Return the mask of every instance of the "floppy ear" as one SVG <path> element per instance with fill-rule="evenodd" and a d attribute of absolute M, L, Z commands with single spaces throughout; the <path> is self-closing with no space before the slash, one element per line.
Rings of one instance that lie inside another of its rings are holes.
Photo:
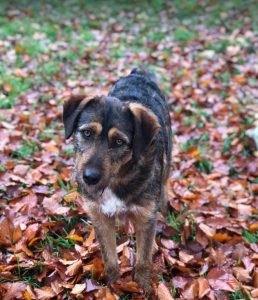
<path fill-rule="evenodd" d="M 138 160 L 142 154 L 148 147 L 152 142 L 160 129 L 160 125 L 158 119 L 154 113 L 150 110 L 142 105 L 137 103 L 129 103 L 129 109 L 133 115 L 134 121 L 134 128 L 133 149 L 133 153 L 134 157 Z"/>
<path fill-rule="evenodd" d="M 73 134 L 75 125 L 76 124 L 76 120 L 83 108 L 90 102 L 98 98 L 96 97 L 89 96 L 83 95 L 74 95 L 64 100 L 63 109 L 63 121 L 65 129 L 65 138 L 67 139 Z"/>

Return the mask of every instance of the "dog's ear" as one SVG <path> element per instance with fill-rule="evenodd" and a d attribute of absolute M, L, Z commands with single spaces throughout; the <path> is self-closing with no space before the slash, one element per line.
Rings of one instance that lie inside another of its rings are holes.
<path fill-rule="evenodd" d="M 152 142 L 160 129 L 160 125 L 158 119 L 154 113 L 150 110 L 142 105 L 137 103 L 130 103 L 129 108 L 133 116 L 134 122 L 134 127 L 133 150 L 133 154 L 137 161 L 142 154 L 148 147 Z"/>
<path fill-rule="evenodd" d="M 87 104 L 92 101 L 98 99 L 98 97 L 89 96 L 83 95 L 74 95 L 64 99 L 63 110 L 63 121 L 65 129 L 65 138 L 68 139 L 73 133 L 75 128 L 76 122 L 77 119 L 80 113 Z"/>

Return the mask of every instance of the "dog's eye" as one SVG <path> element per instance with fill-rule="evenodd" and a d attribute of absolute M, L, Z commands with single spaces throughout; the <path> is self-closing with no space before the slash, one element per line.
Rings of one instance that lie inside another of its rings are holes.
<path fill-rule="evenodd" d="M 89 137 L 92 135 L 92 130 L 88 129 L 84 129 L 86 130 L 83 130 L 83 135 L 88 138 Z"/>
<path fill-rule="evenodd" d="M 125 142 L 121 139 L 116 139 L 115 142 L 116 145 L 119 146 L 123 145 L 124 143 Z"/>

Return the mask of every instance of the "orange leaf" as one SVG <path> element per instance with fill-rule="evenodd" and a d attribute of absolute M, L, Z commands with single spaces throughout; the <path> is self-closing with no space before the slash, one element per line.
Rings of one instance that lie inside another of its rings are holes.
<path fill-rule="evenodd" d="M 93 245 L 93 242 L 95 238 L 95 232 L 92 226 L 92 229 L 87 239 L 84 243 L 83 246 L 85 247 L 89 247 L 92 243 Z"/>
<path fill-rule="evenodd" d="M 19 226 L 15 228 L 13 224 L 8 218 L 4 217 L 0 220 L 0 245 L 3 245 L 8 246 L 18 241 L 21 237 L 22 236 L 22 232 Z"/>
<path fill-rule="evenodd" d="M 73 192 L 69 193 L 63 197 L 64 201 L 66 201 L 68 203 L 74 202 L 75 200 L 79 195 L 77 192 Z"/>
<path fill-rule="evenodd" d="M 3 86 L 4 90 L 7 92 L 11 92 L 13 90 L 13 86 L 9 83 L 5 83 Z"/>
<path fill-rule="evenodd" d="M 229 234 L 223 233 L 217 233 L 211 238 L 214 240 L 222 242 L 224 241 L 228 241 L 232 239 L 233 238 L 228 235 Z"/>
<path fill-rule="evenodd" d="M 240 84 L 242 84 L 246 83 L 246 78 L 240 75 L 239 75 L 235 77 L 236 82 Z"/>
<path fill-rule="evenodd" d="M 258 223 L 254 223 L 249 225 L 249 230 L 252 232 L 254 232 L 258 230 Z"/>
<path fill-rule="evenodd" d="M 35 241 L 42 239 L 38 237 L 36 237 L 34 238 L 29 242 L 28 246 L 32 246 L 31 245 L 35 243 L 33 242 L 37 242 Z"/>
<path fill-rule="evenodd" d="M 28 291 L 27 290 L 24 292 L 24 296 L 25 300 L 31 300 L 32 299 Z"/>
<path fill-rule="evenodd" d="M 210 289 L 210 287 L 208 283 L 207 279 L 203 278 L 198 278 L 197 281 L 198 281 L 199 289 L 199 296 L 200 300 L 202 298 L 209 293 Z"/>
<path fill-rule="evenodd" d="M 65 237 L 67 238 L 75 241 L 82 242 L 83 242 L 83 237 L 80 236 L 75 234 L 70 234 Z"/>

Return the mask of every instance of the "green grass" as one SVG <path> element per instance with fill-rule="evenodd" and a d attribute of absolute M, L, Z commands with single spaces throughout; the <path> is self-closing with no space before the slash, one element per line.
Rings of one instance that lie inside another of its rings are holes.
<path fill-rule="evenodd" d="M 60 251 L 59 249 L 60 247 L 64 249 L 74 249 L 75 243 L 75 241 L 68 238 L 65 238 L 55 233 L 52 233 L 55 237 L 49 234 L 45 234 L 47 235 L 40 241 L 40 245 L 39 250 L 42 250 L 46 248 L 46 247 L 50 248 L 51 252 L 55 253 L 58 256 L 60 256 Z"/>
<path fill-rule="evenodd" d="M 175 31 L 174 35 L 175 41 L 180 42 L 187 42 L 193 40 L 196 36 L 196 34 L 192 31 L 184 27 L 178 27 Z"/>
<path fill-rule="evenodd" d="M 244 230 L 242 234 L 242 235 L 246 241 L 247 240 L 250 243 L 258 243 L 258 231 L 257 231 L 253 233 L 250 232 L 246 230 Z"/>
<path fill-rule="evenodd" d="M 40 150 L 40 149 L 38 145 L 35 142 L 31 141 L 22 141 L 22 143 L 20 147 L 12 153 L 12 157 L 14 158 L 21 159 L 29 159 L 35 151 L 36 152 Z"/>
<path fill-rule="evenodd" d="M 15 41 L 14 50 L 17 59 L 11 60 L 4 55 L 2 61 L 4 62 L 0 67 L 0 91 L 7 82 L 13 88 L 6 95 L 0 94 L 0 108 L 7 109 L 13 107 L 20 97 L 30 91 L 37 91 L 43 85 L 53 85 L 59 88 L 66 87 L 66 79 L 76 79 L 80 76 L 92 80 L 98 84 L 103 85 L 107 82 L 107 78 L 99 76 L 99 72 L 94 72 L 98 65 L 95 53 L 99 51 L 98 46 L 99 42 L 95 30 L 103 31 L 103 25 L 107 33 L 111 33 L 114 19 L 125 30 L 125 34 L 118 34 L 118 41 L 108 41 L 111 45 L 104 53 L 105 65 L 110 63 L 108 59 L 112 57 L 114 68 L 119 59 L 125 57 L 125 52 L 129 50 L 133 53 L 153 52 L 146 43 L 160 44 L 168 38 L 174 39 L 178 46 L 184 47 L 198 37 L 199 29 L 195 26 L 201 23 L 205 26 L 226 26 L 228 31 L 232 31 L 243 26 L 243 21 L 236 18 L 230 18 L 231 14 L 243 11 L 243 15 L 248 16 L 253 24 L 253 29 L 257 28 L 258 23 L 255 12 L 258 4 L 250 0 L 245 1 L 237 0 L 225 2 L 221 0 L 199 2 L 195 0 L 182 0 L 168 1 L 162 0 L 140 1 L 136 6 L 134 2 L 111 0 L 107 1 L 101 0 L 97 1 L 89 0 L 69 0 L 63 1 L 59 0 L 49 1 L 14 0 L 9 2 L 5 1 L 0 1 L 0 40 L 8 40 L 11 36 Z M 15 68 L 26 68 L 27 66 L 24 55 L 34 62 L 34 68 L 27 78 L 17 78 L 9 72 Z M 224 53 L 231 42 L 226 38 L 205 45 L 205 49 L 211 49 L 218 53 Z M 242 41 L 236 41 L 240 46 L 255 52 L 254 46 L 246 39 Z M 168 29 L 161 24 L 160 14 L 164 12 L 168 14 L 168 23 L 172 29 Z M 219 75 L 218 79 L 227 84 L 232 76 L 226 72 Z M 21 12 L 10 19 L 5 13 L 14 7 Z M 196 123 L 198 128 L 202 128 L 205 124 L 200 120 L 193 117 L 192 124 Z M 53 49 L 58 41 L 65 44 L 57 49 Z M 171 49 L 164 49 L 163 53 L 171 56 Z M 136 57 L 133 62 L 136 66 L 142 60 Z M 221 15 L 222 12 L 229 15 L 225 22 Z M 165 89 L 170 94 L 170 86 L 168 82 Z M 140 31 L 135 33 L 133 29 L 137 25 Z M 86 57 L 87 66 L 80 61 Z M 88 17 L 88 13 L 95 17 Z M 76 15 L 76 22 L 73 21 Z M 125 11 L 125 15 L 120 13 Z"/>
<path fill-rule="evenodd" d="M 35 266 L 31 267 L 21 267 L 19 263 L 19 261 L 17 261 L 17 268 L 12 271 L 12 274 L 16 277 L 13 279 L 1 277 L 0 279 L 0 283 L 21 281 L 30 286 L 33 288 L 39 288 L 43 285 L 43 281 L 39 281 L 36 276 L 42 273 L 44 268 L 43 264 L 39 261 L 37 261 Z"/>
<path fill-rule="evenodd" d="M 231 149 L 231 144 L 234 139 L 237 135 L 237 133 L 232 133 L 232 134 L 228 136 L 228 137 L 223 140 L 223 146 L 222 153 L 224 154 L 228 153 Z"/>
<path fill-rule="evenodd" d="M 172 237 L 171 235 L 171 239 L 179 243 L 181 242 L 182 229 L 181 228 L 182 223 L 181 219 L 178 218 L 179 214 L 176 212 L 169 212 L 167 216 L 167 221 L 170 226 L 175 230 L 175 233 Z"/>
<path fill-rule="evenodd" d="M 210 174 L 213 168 L 212 163 L 209 159 L 202 157 L 201 158 L 201 159 L 196 162 L 195 165 L 198 170 L 206 174 Z"/>
<path fill-rule="evenodd" d="M 229 300 L 241 300 L 245 299 L 247 300 L 251 300 L 253 299 L 249 293 L 247 292 L 243 292 L 242 290 L 238 289 L 236 290 L 229 295 Z"/>
<path fill-rule="evenodd" d="M 6 168 L 4 167 L 6 166 L 0 165 L 0 173 L 3 172 L 5 172 Z"/>

